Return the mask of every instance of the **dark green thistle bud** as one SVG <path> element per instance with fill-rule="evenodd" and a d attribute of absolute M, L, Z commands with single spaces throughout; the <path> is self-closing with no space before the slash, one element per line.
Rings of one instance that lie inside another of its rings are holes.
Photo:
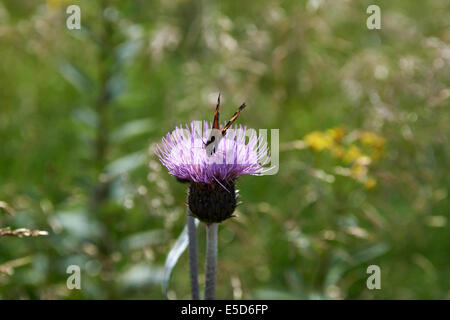
<path fill-rule="evenodd" d="M 224 182 L 220 184 L 216 182 L 212 183 L 199 183 L 191 182 L 189 187 L 188 204 L 190 211 L 201 221 L 207 223 L 219 223 L 231 217 L 237 205 L 237 196 L 234 182 Z"/>

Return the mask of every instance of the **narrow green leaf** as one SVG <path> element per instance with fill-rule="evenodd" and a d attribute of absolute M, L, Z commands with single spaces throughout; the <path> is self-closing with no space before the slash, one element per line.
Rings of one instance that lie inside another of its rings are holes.
<path fill-rule="evenodd" d="M 168 284 L 171 273 L 181 255 L 185 251 L 187 247 L 189 242 L 187 224 L 169 252 L 166 259 L 164 269 L 164 273 L 163 277 L 162 286 L 163 294 L 167 296 Z M 196 227 L 199 223 L 199 219 L 195 219 Z"/>
<path fill-rule="evenodd" d="M 86 73 L 80 68 L 73 64 L 68 62 L 63 62 L 60 67 L 60 71 L 63 77 L 76 88 L 79 92 L 84 94 L 90 92 L 93 87 L 92 82 Z"/>

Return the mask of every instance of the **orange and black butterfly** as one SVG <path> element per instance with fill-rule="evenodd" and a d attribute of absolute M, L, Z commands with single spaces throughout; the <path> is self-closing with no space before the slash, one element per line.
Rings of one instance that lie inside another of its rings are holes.
<path fill-rule="evenodd" d="M 214 132 L 214 129 L 219 130 L 220 134 L 219 139 L 218 138 L 216 142 L 216 137 L 212 132 L 211 136 L 205 144 L 205 148 L 207 149 L 207 153 L 211 155 L 216 152 L 216 148 L 219 142 L 221 137 L 225 136 L 226 132 L 233 123 L 238 117 L 240 113 L 246 106 L 245 102 L 240 106 L 234 114 L 222 129 L 219 128 L 219 117 L 220 97 L 220 93 L 219 93 L 213 122 L 213 126 L 212 128 Z M 211 147 L 207 148 L 212 144 L 212 150 Z"/>

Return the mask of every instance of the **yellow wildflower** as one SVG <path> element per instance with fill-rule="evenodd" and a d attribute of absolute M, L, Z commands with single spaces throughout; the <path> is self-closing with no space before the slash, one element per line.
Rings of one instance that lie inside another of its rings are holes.
<path fill-rule="evenodd" d="M 345 134 L 345 129 L 344 127 L 338 126 L 339 127 L 334 127 L 330 129 L 329 129 L 325 132 L 332 137 L 334 141 L 340 143 L 342 140 Z"/>
<path fill-rule="evenodd" d="M 346 149 L 343 147 L 339 145 L 334 145 L 332 148 L 332 152 L 333 156 L 339 159 L 341 159 L 345 156 L 346 152 Z"/>
<path fill-rule="evenodd" d="M 324 134 L 323 132 L 317 131 L 313 131 L 305 136 L 304 138 L 304 142 L 314 150 L 314 151 L 319 152 L 330 148 L 333 144 L 333 138 L 329 135 Z"/>
<path fill-rule="evenodd" d="M 59 8 L 63 6 L 67 6 L 71 4 L 75 1 L 63 0 L 46 0 L 46 4 L 47 8 L 54 9 L 55 9 Z"/>
<path fill-rule="evenodd" d="M 379 149 L 383 148 L 385 144 L 385 139 L 382 137 L 372 132 L 366 131 L 360 134 L 360 140 L 363 144 Z"/>
<path fill-rule="evenodd" d="M 368 190 L 372 189 L 376 186 L 377 182 L 373 177 L 370 177 L 365 180 L 364 185 Z"/>
<path fill-rule="evenodd" d="M 363 156 L 363 154 L 360 148 L 354 145 L 351 145 L 344 156 L 344 161 L 349 162 L 349 163 L 354 161 L 359 158 Z"/>
<path fill-rule="evenodd" d="M 353 165 L 351 169 L 353 178 L 359 181 L 363 181 L 366 178 L 368 170 L 366 166 L 357 164 L 355 165 Z"/>

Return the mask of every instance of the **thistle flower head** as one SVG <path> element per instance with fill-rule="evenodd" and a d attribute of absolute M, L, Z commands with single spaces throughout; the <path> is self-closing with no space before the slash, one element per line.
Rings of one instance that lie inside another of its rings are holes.
<path fill-rule="evenodd" d="M 170 174 L 181 180 L 190 180 L 190 190 L 188 200 L 188 204 L 193 214 L 203 221 L 209 223 L 222 221 L 231 216 L 236 206 L 236 197 L 234 183 L 240 176 L 248 174 L 255 175 L 263 173 L 263 167 L 268 160 L 268 154 L 267 143 L 258 138 L 255 131 L 241 126 L 231 126 L 224 136 L 218 136 L 213 151 L 209 152 L 205 142 L 211 136 L 212 124 L 204 121 L 202 129 L 199 122 L 193 122 L 184 128 L 178 127 L 163 138 L 161 144 L 157 146 L 156 153 L 162 164 L 168 169 Z"/>
<path fill-rule="evenodd" d="M 204 143 L 211 133 L 211 123 L 203 122 L 203 130 L 197 126 L 198 122 L 193 122 L 184 128 L 178 127 L 163 138 L 161 144 L 157 146 L 156 153 L 163 165 L 166 166 L 170 174 L 182 180 L 188 180 L 192 182 L 210 184 L 218 182 L 228 182 L 233 181 L 243 175 L 249 174 L 254 175 L 261 174 L 268 155 L 267 144 L 258 139 L 255 132 L 248 131 L 246 127 L 239 126 L 234 126 L 228 130 L 226 135 L 218 142 L 216 150 L 212 154 L 208 154 Z"/>

